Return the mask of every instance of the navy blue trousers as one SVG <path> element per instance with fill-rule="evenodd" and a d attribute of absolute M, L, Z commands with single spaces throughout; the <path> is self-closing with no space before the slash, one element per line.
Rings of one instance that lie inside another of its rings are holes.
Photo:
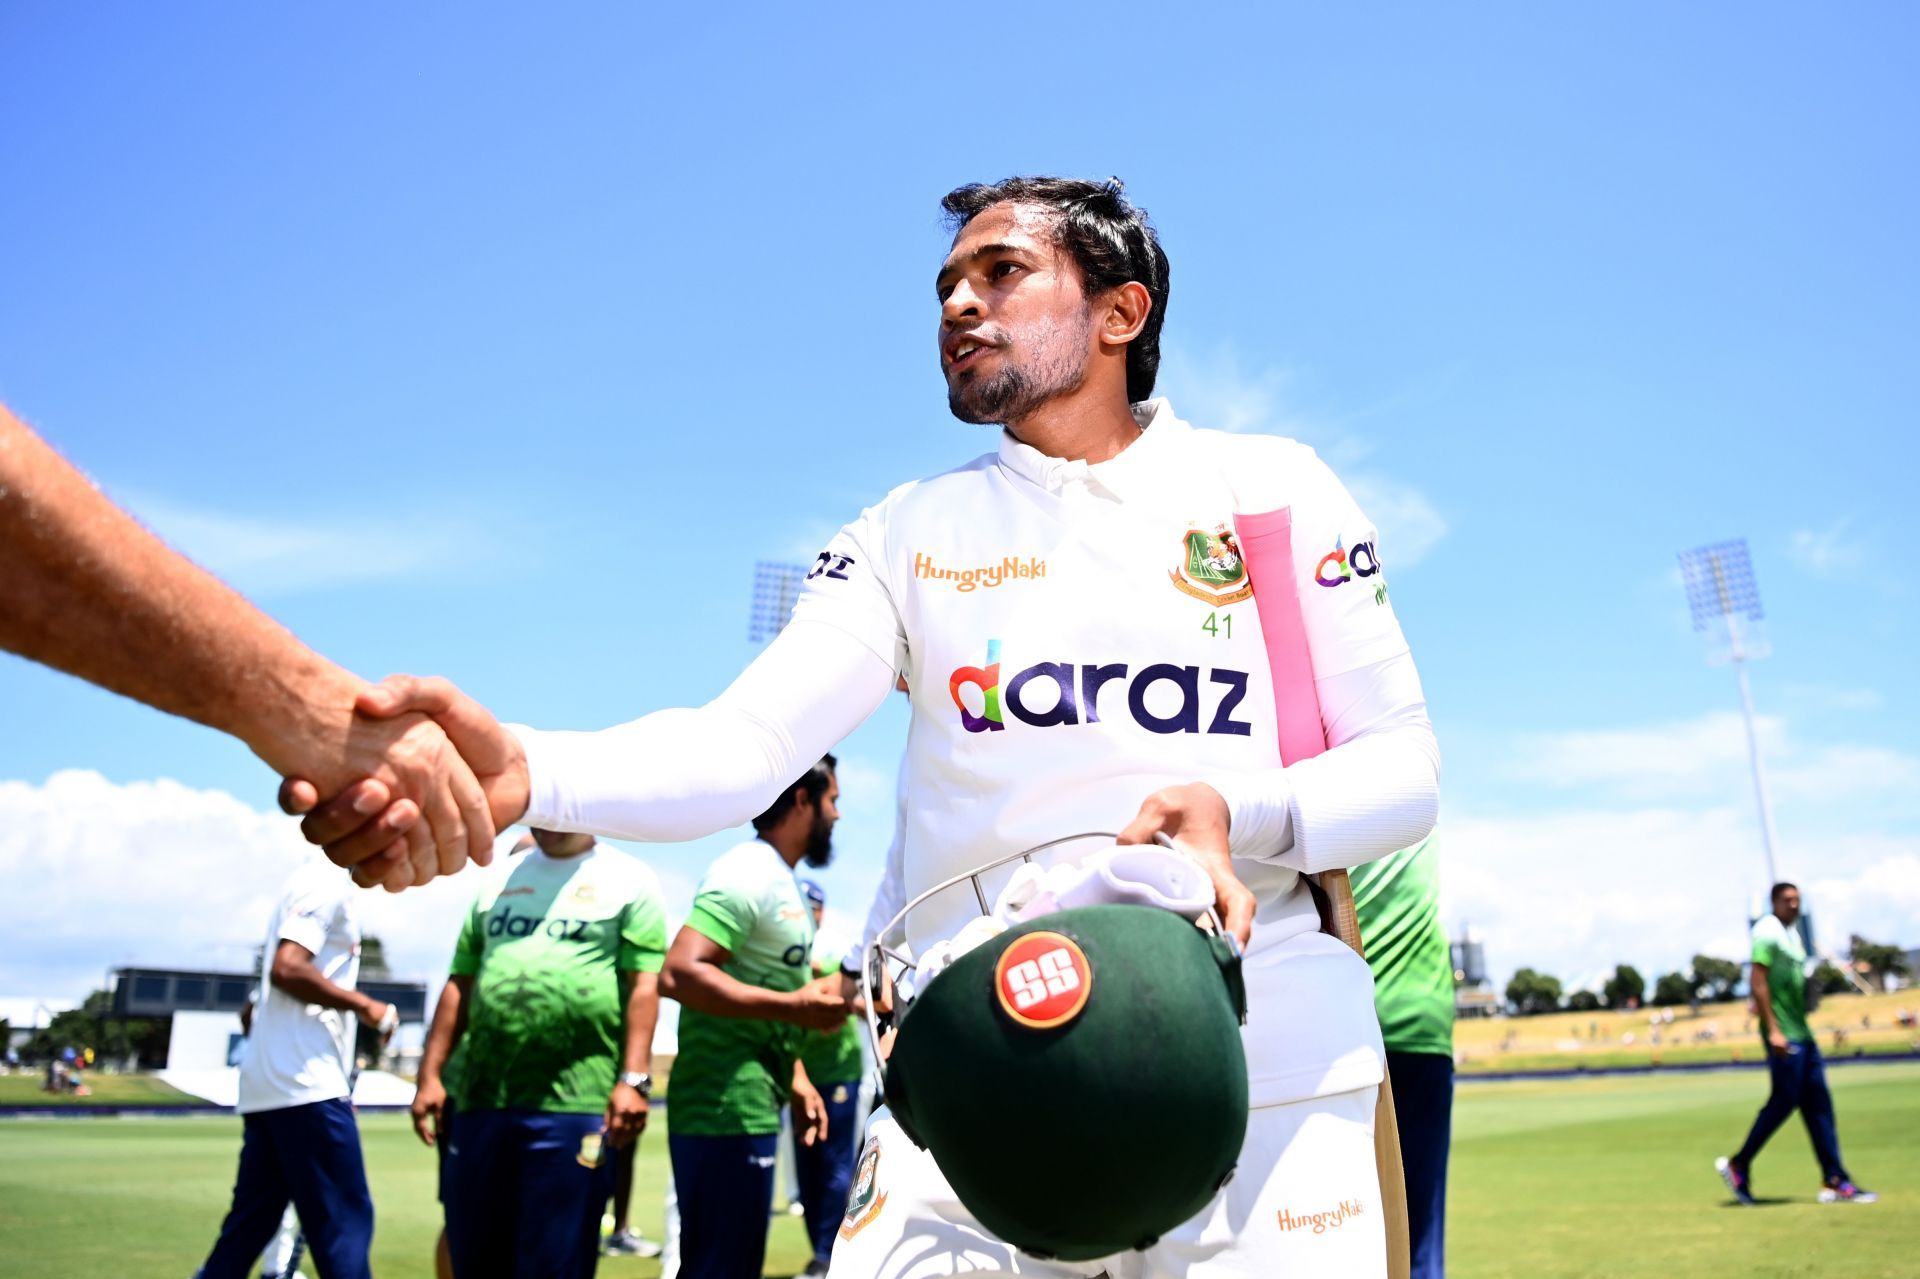
<path fill-rule="evenodd" d="M 1768 1055 L 1771 1083 L 1769 1098 L 1757 1116 L 1744 1145 L 1731 1161 L 1746 1169 L 1765 1143 L 1798 1107 L 1806 1125 L 1825 1182 L 1850 1179 L 1842 1163 L 1837 1140 L 1837 1129 L 1831 1096 L 1825 1080 L 1823 1060 L 1814 1041 L 1789 1041 L 1787 1053 Z"/>
<path fill-rule="evenodd" d="M 1440 1054 L 1388 1052 L 1387 1059 L 1406 1181 L 1412 1279 L 1441 1279 L 1444 1274 L 1444 1236 L 1446 1187 L 1454 1072 L 1452 1057 Z"/>
<path fill-rule="evenodd" d="M 836 1234 L 845 1214 L 861 1128 L 859 1109 L 859 1082 L 855 1081 L 817 1085 L 826 1104 L 828 1129 L 826 1141 L 805 1147 L 795 1135 L 796 1170 L 807 1230 L 816 1260 L 824 1263 L 829 1259 Z"/>
<path fill-rule="evenodd" d="M 477 1110 L 462 1108 L 442 1165 L 442 1189 L 449 1251 L 455 1273 L 463 1279 L 581 1279 L 594 1274 L 598 1263 L 598 1231 L 601 1214 L 612 1188 L 611 1152 L 599 1149 L 603 1115 L 515 1110 Z"/>
<path fill-rule="evenodd" d="M 669 1133 L 668 1141 L 680 1216 L 681 1279 L 760 1279 L 763 1269 L 772 1197 L 778 1134 L 710 1136 Z"/>
<path fill-rule="evenodd" d="M 293 1203 L 315 1266 L 322 1279 L 370 1279 L 369 1254 L 375 1215 L 351 1103 L 342 1098 L 244 1115 L 243 1138 L 232 1204 L 217 1241 L 201 1272 L 204 1279 L 247 1279 L 279 1226 L 289 1200 Z"/>

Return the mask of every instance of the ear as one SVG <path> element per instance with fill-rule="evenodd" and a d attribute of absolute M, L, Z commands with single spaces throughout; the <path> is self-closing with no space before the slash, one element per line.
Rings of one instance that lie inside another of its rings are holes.
<path fill-rule="evenodd" d="M 1151 312 L 1152 302 L 1147 287 L 1136 281 L 1131 281 L 1111 291 L 1100 326 L 1099 339 L 1103 346 L 1122 348 L 1138 338 Z"/>

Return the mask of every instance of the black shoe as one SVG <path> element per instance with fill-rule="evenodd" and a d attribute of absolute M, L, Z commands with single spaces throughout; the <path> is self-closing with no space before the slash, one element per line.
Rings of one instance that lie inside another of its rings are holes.
<path fill-rule="evenodd" d="M 1755 1201 L 1750 1192 L 1750 1182 L 1747 1170 L 1727 1157 L 1719 1157 L 1715 1162 L 1716 1170 L 1733 1194 L 1736 1202 L 1743 1205 L 1753 1205 Z"/>

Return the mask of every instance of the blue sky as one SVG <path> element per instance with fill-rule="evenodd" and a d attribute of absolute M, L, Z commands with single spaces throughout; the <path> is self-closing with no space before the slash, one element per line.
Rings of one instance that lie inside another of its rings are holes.
<path fill-rule="evenodd" d="M 745 612 L 755 559 L 801 559 L 888 487 L 990 449 L 992 437 L 945 414 L 932 339 L 941 193 L 959 182 L 1036 171 L 1122 177 L 1159 225 L 1174 266 L 1161 388 L 1195 424 L 1291 433 L 1318 446 L 1369 505 L 1445 749 L 1446 920 L 1483 930 L 1496 971 L 1533 963 L 1576 983 L 1624 958 L 1653 970 L 1738 942 L 1745 899 L 1763 878 L 1731 674 L 1705 666 L 1673 567 L 1679 548 L 1748 536 L 1775 654 L 1753 670 L 1777 795 L 1783 872 L 1806 881 L 1816 916 L 1911 944 L 1920 940 L 1920 694 L 1912 673 L 1920 196 L 1913 140 L 1917 17 L 1905 6 L 1287 6 L 1229 15 L 1123 5 L 969 18 L 897 11 L 428 6 L 373 13 L 202 5 L 81 9 L 43 2 L 0 9 L 0 396 L 151 524 L 351 669 L 444 672 L 512 720 L 584 728 L 711 696 L 750 658 Z M 111 961 L 237 962 L 295 853 L 269 808 L 273 779 L 238 745 L 7 657 L 0 666 L 0 864 L 9 880 L 56 859 L 60 918 L 0 941 L 0 995 L 77 994 Z M 889 707 L 851 740 L 835 908 L 860 915 L 882 852 L 903 708 Z M 380 906 L 390 952 L 423 976 L 442 963 L 461 885 Z M 685 895 L 722 838 L 648 853 L 673 893 Z"/>

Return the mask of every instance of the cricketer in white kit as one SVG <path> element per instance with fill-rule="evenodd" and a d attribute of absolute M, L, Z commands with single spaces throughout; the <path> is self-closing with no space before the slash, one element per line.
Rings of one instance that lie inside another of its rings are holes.
<path fill-rule="evenodd" d="M 1420 841 L 1436 819 L 1439 759 L 1419 680 L 1388 596 L 1375 530 L 1325 464 L 1295 441 L 1194 430 L 1152 395 L 1169 268 L 1152 230 L 1115 183 L 1018 178 L 946 196 L 958 233 L 938 276 L 942 359 L 952 411 L 966 421 L 1005 424 L 997 450 L 949 473 L 899 488 L 836 536 L 815 562 L 791 623 L 722 696 L 698 710 L 666 710 L 599 733 L 506 732 L 448 685 L 397 679 L 388 708 L 436 713 L 467 758 L 505 761 L 486 770 L 496 811 L 548 828 L 646 840 L 688 839 L 743 821 L 875 710 L 903 677 L 913 706 L 901 787 L 905 815 L 890 887 L 907 898 L 950 877 L 1065 834 L 1118 828 L 1125 843 L 1171 834 L 1208 870 L 1227 927 L 1247 938 L 1249 1128 L 1237 1175 L 1202 1213 L 1146 1250 L 1083 1265 L 1038 1261 L 985 1234 L 954 1199 L 932 1162 L 883 1117 L 873 1124 L 831 1266 L 838 1279 L 906 1279 L 963 1273 L 1205 1277 L 1385 1273 L 1384 1240 L 1370 1128 L 1384 1061 L 1366 964 L 1319 928 L 1303 873 L 1358 864 Z M 1265 649 L 1232 519 L 1290 506 L 1295 574 L 1328 751 L 1283 769 Z M 906 922 L 915 949 L 949 936 L 978 911 L 971 892 L 931 902 Z M 321 837 L 356 826 L 335 800 Z"/>

